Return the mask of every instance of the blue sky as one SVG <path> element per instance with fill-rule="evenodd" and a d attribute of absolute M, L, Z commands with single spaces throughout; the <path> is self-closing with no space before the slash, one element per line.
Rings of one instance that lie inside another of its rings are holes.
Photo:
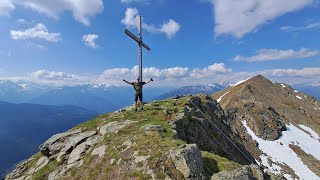
<path fill-rule="evenodd" d="M 121 84 L 123 78 L 130 80 L 134 79 L 137 74 L 137 44 L 123 33 L 125 27 L 137 35 L 136 16 L 143 15 L 143 39 L 152 48 L 151 52 L 144 51 L 144 73 L 146 78 L 154 77 L 157 81 L 156 85 L 165 86 L 204 84 L 225 81 L 238 81 L 261 73 L 275 81 L 291 83 L 320 83 L 320 72 L 319 39 L 320 27 L 319 0 L 267 0 L 263 1 L 255 0 L 190 0 L 186 1 L 178 0 L 174 1 L 164 0 L 111 0 L 107 1 L 97 0 L 58 0 L 53 2 L 49 0 L 1 0 L 0 5 L 0 78 L 12 80 L 26 80 L 43 83 L 70 84 L 92 83 L 97 77 L 101 73 L 96 83 L 115 84 Z"/>

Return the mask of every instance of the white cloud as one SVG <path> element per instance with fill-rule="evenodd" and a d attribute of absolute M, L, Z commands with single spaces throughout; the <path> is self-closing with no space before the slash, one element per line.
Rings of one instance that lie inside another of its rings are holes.
<path fill-rule="evenodd" d="M 320 67 L 312 67 L 312 68 L 294 69 L 274 69 L 270 70 L 262 71 L 262 74 L 268 74 L 274 76 L 285 76 L 302 77 L 309 77 L 320 76 Z"/>
<path fill-rule="evenodd" d="M 258 73 L 263 75 L 267 77 L 276 82 L 282 82 L 287 83 L 291 85 L 303 83 L 304 84 L 315 84 L 320 82 L 320 67 L 305 67 L 307 68 L 298 69 L 294 69 L 290 68 L 286 69 L 276 69 L 266 70 L 258 72 Z"/>
<path fill-rule="evenodd" d="M 76 76 L 75 75 L 62 72 L 49 71 L 45 70 L 39 70 L 37 71 L 36 71 L 32 73 L 31 72 L 31 77 L 42 80 L 61 80 L 72 79 Z"/>
<path fill-rule="evenodd" d="M 256 75 L 261 74 L 272 80 L 270 81 L 287 83 L 292 85 L 302 83 L 311 83 L 320 82 L 320 67 L 308 67 L 300 69 L 274 69 L 250 72 L 234 72 L 223 63 L 216 63 L 203 68 L 195 68 L 191 69 L 186 67 L 180 67 L 164 68 L 162 69 L 154 67 L 148 67 L 143 69 L 143 80 L 145 81 L 152 77 L 156 81 L 147 86 L 170 87 L 175 87 L 226 82 L 237 82 L 244 79 L 247 79 Z M 97 84 L 104 84 L 122 86 L 127 85 L 121 81 L 124 79 L 131 81 L 135 81 L 136 77 L 138 74 L 138 67 L 134 66 L 133 68 L 114 68 L 105 70 L 97 80 L 97 75 L 85 75 L 54 71 L 42 70 L 36 71 L 25 76 L 13 77 L 5 77 L 4 74 L 0 74 L 0 79 L 16 81 L 21 80 L 26 80 L 39 83 L 58 85 L 69 85 L 89 84 L 94 81 Z"/>
<path fill-rule="evenodd" d="M 57 19 L 59 15 L 66 11 L 71 11 L 75 19 L 76 20 L 89 27 L 90 23 L 90 22 L 89 18 L 98 14 L 102 12 L 104 8 L 104 5 L 102 0 L 89 0 L 91 1 L 85 0 L 54 0 L 56 1 L 48 0 L 4 0 L 6 1 L 8 5 L 9 3 L 14 7 L 18 5 L 35 11 Z M 0 3 L 0 9 L 2 4 L 4 3 Z M 13 9 L 10 10 L 6 12 L 9 12 L 13 10 Z"/>
<path fill-rule="evenodd" d="M 264 24 L 278 17 L 291 12 L 299 10 L 303 8 L 312 4 L 316 0 L 294 0 L 296 1 L 288 0 L 245 0 L 240 1 L 238 0 L 211 0 L 214 7 L 215 33 L 218 36 L 225 34 L 226 35 L 231 35 L 240 38 L 247 34 L 256 30 L 259 26 Z"/>
<path fill-rule="evenodd" d="M 156 26 L 152 24 L 148 24 L 143 22 L 142 27 L 144 29 L 149 32 L 154 33 L 163 33 L 170 39 L 175 36 L 175 35 L 180 29 L 181 28 L 179 23 L 172 19 L 169 19 L 167 22 L 163 23 L 160 27 L 156 27 Z M 138 28 L 139 24 L 139 11 L 135 8 L 127 8 L 126 12 L 125 13 L 125 17 L 120 21 L 128 28 Z"/>
<path fill-rule="evenodd" d="M 234 60 L 237 61 L 254 62 L 259 61 L 263 61 L 282 60 L 290 59 L 305 58 L 312 57 L 318 54 L 320 52 L 313 50 L 311 50 L 306 48 L 302 48 L 299 50 L 295 50 L 291 49 L 287 50 L 269 49 L 261 49 L 257 51 L 256 55 L 249 57 L 245 57 L 238 55 L 234 57 Z"/>
<path fill-rule="evenodd" d="M 227 74 L 232 72 L 232 70 L 231 69 L 226 67 L 224 63 L 216 63 L 214 64 L 208 66 L 208 67 L 201 69 L 196 68 L 191 71 L 190 75 L 192 78 L 199 79 L 211 77 L 217 74 Z"/>
<path fill-rule="evenodd" d="M 201 69 L 197 68 L 193 69 L 186 67 L 177 67 L 165 68 L 161 69 L 154 67 L 147 67 L 143 69 L 143 80 L 145 81 L 152 77 L 157 81 L 157 86 L 162 86 L 160 85 L 169 86 L 192 85 L 206 83 L 212 83 L 216 79 L 223 76 L 231 73 L 232 71 L 231 69 L 226 67 L 224 63 L 217 63 Z M 126 68 L 116 68 L 107 70 L 99 77 L 98 82 L 101 83 L 110 84 L 125 85 L 121 83 L 121 79 L 134 80 L 138 74 L 138 66 L 134 66 L 132 69 Z"/>
<path fill-rule="evenodd" d="M 35 39 L 39 39 L 44 40 L 51 42 L 57 42 L 61 40 L 61 38 L 60 33 L 49 33 L 48 28 L 47 30 L 46 26 L 41 23 L 40 23 L 32 27 L 25 30 L 11 30 L 10 33 L 12 39 L 17 40 Z"/>
<path fill-rule="evenodd" d="M 304 26 L 297 26 L 299 27 L 291 26 L 284 26 L 280 27 L 280 30 L 288 32 L 291 32 L 302 31 L 316 29 L 320 29 L 320 22 L 313 22 L 315 23 L 310 23 Z"/>
<path fill-rule="evenodd" d="M 126 12 L 125 13 L 125 17 L 120 21 L 125 25 L 126 25 L 127 28 L 138 28 L 138 19 L 139 13 L 137 9 L 135 8 L 127 8 Z"/>
<path fill-rule="evenodd" d="M 9 16 L 11 11 L 12 11 L 16 8 L 15 7 L 10 0 L 1 0 L 0 3 L 0 16 Z"/>
<path fill-rule="evenodd" d="M 96 34 L 87 34 L 82 36 L 82 40 L 85 44 L 85 45 L 93 48 L 97 47 L 96 40 L 97 40 L 99 36 Z"/>
<path fill-rule="evenodd" d="M 164 33 L 166 34 L 168 38 L 172 38 L 180 29 L 180 25 L 175 21 L 171 19 L 169 19 L 169 21 L 163 24 L 159 30 L 159 31 Z"/>

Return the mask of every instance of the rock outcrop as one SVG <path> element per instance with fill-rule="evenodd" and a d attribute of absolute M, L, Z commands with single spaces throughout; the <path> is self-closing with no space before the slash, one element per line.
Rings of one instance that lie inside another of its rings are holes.
<path fill-rule="evenodd" d="M 183 175 L 185 179 L 190 179 L 194 180 L 201 179 L 205 179 L 205 175 L 204 175 L 202 158 L 201 153 L 197 145 L 195 144 L 185 144 L 187 145 L 182 145 L 178 147 L 171 149 L 169 153 L 169 157 L 172 159 L 177 170 L 179 170 Z"/>
<path fill-rule="evenodd" d="M 232 160 L 239 163 L 244 164 L 250 164 L 255 161 L 252 157 L 241 144 L 239 138 L 233 135 L 232 131 L 228 125 L 229 121 L 228 117 L 226 117 L 225 113 L 218 103 L 208 95 L 202 95 L 200 96 L 192 97 L 188 102 L 181 113 L 177 116 L 176 120 L 172 121 L 171 124 L 172 128 L 176 131 L 177 138 L 184 140 L 189 143 L 194 143 L 198 145 L 201 150 L 212 152 L 219 155 L 227 157 Z"/>

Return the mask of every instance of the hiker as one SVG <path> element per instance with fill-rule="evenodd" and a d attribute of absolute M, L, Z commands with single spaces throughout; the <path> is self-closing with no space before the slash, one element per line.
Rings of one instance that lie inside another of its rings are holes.
<path fill-rule="evenodd" d="M 154 80 L 151 77 L 149 81 L 145 82 L 140 82 L 140 79 L 138 75 L 136 81 L 137 82 L 129 82 L 124 79 L 122 80 L 128 84 L 132 85 L 134 87 L 135 93 L 134 97 L 135 105 L 135 112 L 137 112 L 137 102 L 139 98 L 141 109 L 142 111 L 143 109 L 143 96 L 142 91 L 143 85 L 144 85 Z"/>

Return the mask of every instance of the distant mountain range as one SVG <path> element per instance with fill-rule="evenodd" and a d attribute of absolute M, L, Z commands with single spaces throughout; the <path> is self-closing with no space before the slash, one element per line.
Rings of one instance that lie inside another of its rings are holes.
<path fill-rule="evenodd" d="M 211 84 L 205 85 L 187 86 L 186 86 L 172 90 L 161 95 L 155 98 L 155 100 L 161 100 L 176 96 L 177 95 L 186 95 L 191 94 L 189 95 L 204 94 L 212 94 L 216 92 L 220 91 L 232 85 L 232 83 L 230 82 L 225 82 L 221 83 Z"/>
<path fill-rule="evenodd" d="M 32 104 L 16 104 L 0 101 L 0 155 L 0 175 L 4 173 L 5 170 L 22 160 L 37 152 L 39 146 L 44 140 L 57 133 L 65 131 L 80 123 L 84 122 L 97 116 L 97 112 L 89 111 L 81 107 L 68 105 L 64 106 L 51 106 Z"/>
<path fill-rule="evenodd" d="M 64 105 L 71 105 L 80 106 L 90 110 L 96 111 L 100 114 L 113 111 L 120 108 L 133 104 L 133 88 L 129 86 L 113 86 L 102 84 L 89 85 L 89 84 L 73 86 L 64 86 L 60 87 L 44 85 L 26 81 L 20 81 L 16 82 L 8 81 L 0 81 L 0 101 L 5 101 L 13 103 L 28 103 L 48 105 L 55 105 L 59 106 Z M 219 83 L 204 85 L 188 86 L 176 88 L 160 87 L 156 88 L 147 86 L 144 89 L 144 101 L 148 102 L 154 100 L 160 100 L 175 96 L 176 95 L 185 95 L 189 94 L 194 95 L 201 93 L 206 94 L 212 94 L 222 90 L 234 84 L 230 82 L 225 82 L 223 83 Z M 315 85 L 302 84 L 293 86 L 298 90 L 307 94 L 320 98 L 320 85 Z"/>
<path fill-rule="evenodd" d="M 133 88 L 129 86 L 111 86 L 104 84 L 89 85 L 89 84 L 73 86 L 64 86 L 60 87 L 43 85 L 31 82 L 25 81 L 11 82 L 13 81 L 0 81 L 0 101 L 5 101 L 13 103 L 30 103 L 48 105 L 72 105 L 84 107 L 84 108 L 95 111 L 101 114 L 103 113 L 110 112 L 123 107 L 133 104 Z M 150 87 L 146 86 L 144 89 L 145 92 L 144 97 L 144 101 L 151 101 L 155 97 L 165 92 L 168 89 Z"/>
<path fill-rule="evenodd" d="M 0 100 L 15 103 L 23 103 L 28 101 L 37 96 L 54 88 L 55 87 L 48 86 L 26 81 L 20 81 L 16 82 L 8 81 L 1 81 L 0 79 Z"/>

